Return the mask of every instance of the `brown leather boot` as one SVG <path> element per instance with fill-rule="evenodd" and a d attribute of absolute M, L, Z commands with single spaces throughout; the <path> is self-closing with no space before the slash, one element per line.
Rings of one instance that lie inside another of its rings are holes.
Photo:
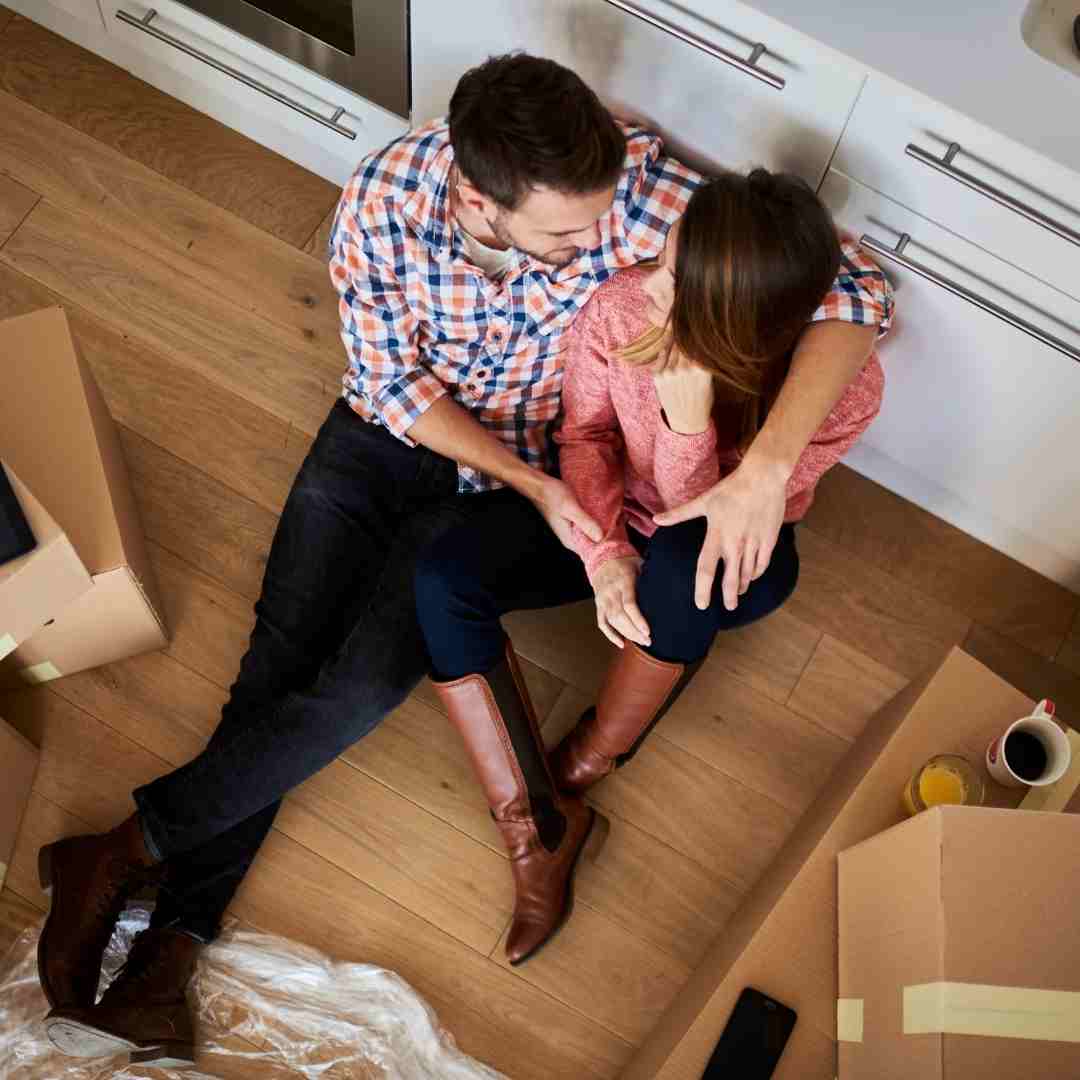
<path fill-rule="evenodd" d="M 61 1052 L 76 1057 L 106 1057 L 130 1050 L 130 1063 L 161 1067 L 190 1065 L 195 1061 L 193 1023 L 184 992 L 195 969 L 200 942 L 181 931 L 170 929 L 149 929 L 136 936 L 127 960 L 96 1005 L 52 1010 L 44 1023 L 49 1040 Z"/>
<path fill-rule="evenodd" d="M 102 957 L 126 900 L 144 885 L 159 878 L 161 871 L 146 849 L 138 820 L 135 814 L 109 833 L 64 839 L 40 848 L 38 859 L 40 884 L 51 896 L 51 908 L 40 937 L 38 949 L 38 969 L 40 982 L 51 1007 L 92 1005 L 96 997 Z"/>
<path fill-rule="evenodd" d="M 529 958 L 556 933 L 569 916 L 573 905 L 573 876 L 582 853 L 597 856 L 608 831 L 608 821 L 578 799 L 560 794 L 552 781 L 535 715 L 511 645 L 508 641 L 504 659 L 487 675 L 472 675 L 435 686 L 464 742 L 508 851 L 516 889 L 515 909 L 505 951 L 512 966 Z"/>
<path fill-rule="evenodd" d="M 689 665 L 657 660 L 628 640 L 611 664 L 599 695 L 597 705 L 585 711 L 575 728 L 563 738 L 551 755 L 551 771 L 560 790 L 578 796 L 632 758 L 646 737 L 667 711 L 701 665 L 701 660 Z"/>

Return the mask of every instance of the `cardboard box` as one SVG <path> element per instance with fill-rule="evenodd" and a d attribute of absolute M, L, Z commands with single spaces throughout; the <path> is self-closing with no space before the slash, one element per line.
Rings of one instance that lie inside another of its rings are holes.
<path fill-rule="evenodd" d="M 1009 722 L 1030 712 L 1033 702 L 959 649 L 952 649 L 938 669 L 911 683 L 869 720 L 866 729 L 827 782 L 817 802 L 801 820 L 769 869 L 759 880 L 622 1075 L 624 1080 L 699 1080 L 741 990 L 750 985 L 793 1007 L 799 1015 L 795 1030 L 774 1076 L 775 1080 L 833 1080 L 836 1075 L 837 931 L 836 858 L 842 851 L 905 820 L 899 797 L 914 770 L 936 753 L 956 752 L 980 762 L 988 744 Z M 987 779 L 988 804 L 1014 807 L 1024 796 L 1023 789 L 1004 789 Z"/>
<path fill-rule="evenodd" d="M 0 718 L 0 887 L 2 889 L 20 825 L 30 794 L 39 757 L 39 751 L 16 730 Z"/>
<path fill-rule="evenodd" d="M 1080 923 L 1077 919 L 1077 898 L 1080 894 L 1080 816 L 952 806 L 936 808 L 839 854 L 840 1080 L 1029 1080 L 1080 1077 Z"/>
<path fill-rule="evenodd" d="M 0 397 L 0 455 L 62 527 L 92 578 L 93 586 L 0 664 L 2 680 L 40 682 L 167 645 L 156 588 L 116 429 L 92 374 L 78 352 L 62 308 L 52 308 L 0 322 L 0 374 L 7 389 Z"/>
<path fill-rule="evenodd" d="M 16 647 L 42 628 L 93 586 L 91 578 L 67 536 L 42 505 L 12 471 L 0 461 L 36 542 L 36 547 L 25 555 L 0 565 L 0 661 L 15 651 Z"/>

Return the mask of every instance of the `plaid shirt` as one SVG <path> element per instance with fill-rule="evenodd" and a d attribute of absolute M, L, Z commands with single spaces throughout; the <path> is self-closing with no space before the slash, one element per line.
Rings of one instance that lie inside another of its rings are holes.
<path fill-rule="evenodd" d="M 528 464 L 550 471 L 557 460 L 551 436 L 559 412 L 565 332 L 597 287 L 618 270 L 660 254 L 669 226 L 680 217 L 701 176 L 663 153 L 660 140 L 646 131 L 627 127 L 627 157 L 610 213 L 600 221 L 601 245 L 557 269 L 520 252 L 503 279 L 494 283 L 468 261 L 449 211 L 449 186 L 453 154 L 445 121 L 437 121 L 364 158 L 342 193 L 330 239 L 330 274 L 340 296 L 341 334 L 349 361 L 342 388 L 349 405 L 364 419 L 381 425 L 411 446 L 407 430 L 436 401 L 447 393 Z M 884 277 L 868 259 L 848 255 L 835 286 L 813 318 L 868 323 L 885 321 L 890 307 Z M 470 492 L 497 488 L 499 482 L 465 465 L 459 465 L 459 491 Z"/>

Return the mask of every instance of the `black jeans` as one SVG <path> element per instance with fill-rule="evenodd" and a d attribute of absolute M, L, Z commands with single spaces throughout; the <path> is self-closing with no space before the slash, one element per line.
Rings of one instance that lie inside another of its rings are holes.
<path fill-rule="evenodd" d="M 466 520 L 477 496 L 458 496 L 456 463 L 423 448 L 410 448 L 379 427 L 363 422 L 340 399 L 328 416 L 292 487 L 272 544 L 250 644 L 216 730 L 204 751 L 189 763 L 133 792 L 149 846 L 169 863 L 153 924 L 177 926 L 207 941 L 217 935 L 222 914 L 270 828 L 282 797 L 371 730 L 411 692 L 430 665 L 416 617 L 412 586 L 416 556 L 448 529 Z"/>
<path fill-rule="evenodd" d="M 445 680 L 492 670 L 502 653 L 504 637 L 499 618 L 512 610 L 553 607 L 593 595 L 579 557 L 562 546 L 533 505 L 513 491 L 501 491 L 488 496 L 486 505 L 440 538 L 418 561 L 415 588 L 419 617 L 435 672 Z M 702 612 L 693 603 L 696 563 L 707 531 L 703 518 L 659 530 L 649 539 L 631 531 L 630 538 L 645 558 L 637 586 L 637 602 L 651 630 L 650 654 L 664 661 L 690 663 L 704 657 L 717 633 L 756 621 L 785 603 L 796 585 L 799 566 L 794 525 L 783 525 L 768 570 L 749 587 L 733 612 L 723 606 L 720 584 L 723 566 L 719 568 L 711 604 Z"/>

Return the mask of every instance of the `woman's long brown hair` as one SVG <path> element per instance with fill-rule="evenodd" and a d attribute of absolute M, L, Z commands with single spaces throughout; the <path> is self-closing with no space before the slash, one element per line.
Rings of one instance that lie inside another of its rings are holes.
<path fill-rule="evenodd" d="M 638 364 L 669 357 L 672 350 L 713 373 L 717 381 L 717 403 L 743 407 L 738 444 L 744 448 L 761 427 L 786 375 L 796 340 L 834 281 L 841 258 L 839 241 L 830 215 L 807 184 L 798 177 L 757 168 L 745 176 L 728 172 L 709 180 L 695 191 L 683 216 L 678 237 L 673 307 L 666 327 L 647 332 L 616 355 L 624 361 Z"/>

